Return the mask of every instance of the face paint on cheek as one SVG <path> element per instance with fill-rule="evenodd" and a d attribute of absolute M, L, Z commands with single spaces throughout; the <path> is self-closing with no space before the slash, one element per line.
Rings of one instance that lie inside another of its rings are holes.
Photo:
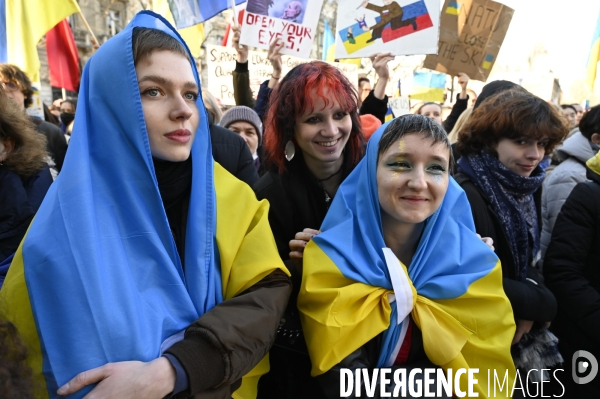
<path fill-rule="evenodd" d="M 441 184 L 443 182 L 443 178 L 444 176 L 439 174 L 435 174 L 434 176 L 433 174 L 433 181 L 438 184 Z"/>

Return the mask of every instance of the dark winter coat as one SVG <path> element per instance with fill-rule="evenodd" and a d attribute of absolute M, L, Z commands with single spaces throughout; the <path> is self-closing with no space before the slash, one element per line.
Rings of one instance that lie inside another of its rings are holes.
<path fill-rule="evenodd" d="M 588 170 L 588 178 L 593 181 L 576 184 L 561 210 L 555 224 L 551 240 L 544 261 L 544 274 L 548 286 L 557 298 L 558 306 L 558 314 L 551 327 L 561 342 L 568 344 L 575 350 L 583 349 L 600 356 L 600 176 Z M 562 353 L 566 361 L 570 362 L 572 353 Z"/>
<path fill-rule="evenodd" d="M 48 167 L 46 167 L 31 177 L 24 179 L 4 166 L 0 165 L 0 263 L 6 258 L 14 253 L 23 238 L 32 219 L 41 204 L 43 199 L 53 180 Z"/>
<path fill-rule="evenodd" d="M 280 256 L 292 275 L 293 290 L 284 316 L 285 322 L 283 329 L 297 331 L 293 334 L 299 333 L 298 340 L 288 341 L 279 336 L 269 354 L 271 367 L 270 372 L 260 379 L 258 399 L 282 398 L 293 399 L 319 399 L 324 397 L 316 379 L 310 376 L 311 364 L 301 330 L 297 305 L 297 298 L 301 281 L 301 270 L 296 270 L 289 256 L 289 241 L 294 239 L 296 233 L 308 228 L 318 230 L 326 215 L 330 202 L 326 200 L 325 192 L 305 165 L 301 151 L 297 151 L 293 160 L 287 163 L 288 173 L 280 174 L 270 171 L 263 175 L 254 187 L 258 200 L 266 199 L 270 202 L 269 220 Z M 347 176 L 350 170 L 344 170 L 343 177 Z"/>
<path fill-rule="evenodd" d="M 465 191 L 470 203 L 477 233 L 483 237 L 493 238 L 495 251 L 501 262 L 503 274 L 503 285 L 506 294 L 511 303 L 515 319 L 543 322 L 551 321 L 556 313 L 556 300 L 550 291 L 544 285 L 542 275 L 533 267 L 529 267 L 527 280 L 523 282 L 516 280 L 516 264 L 507 239 L 498 216 L 493 209 L 488 199 L 467 175 L 458 172 L 454 177 L 457 182 Z M 538 214 L 540 210 L 541 193 L 539 189 L 533 196 Z"/>

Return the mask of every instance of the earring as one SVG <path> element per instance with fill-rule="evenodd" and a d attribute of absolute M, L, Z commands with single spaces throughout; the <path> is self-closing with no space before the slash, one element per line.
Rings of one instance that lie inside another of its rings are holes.
<path fill-rule="evenodd" d="M 287 160 L 287 161 L 291 161 L 294 157 L 295 153 L 295 146 L 292 140 L 289 140 L 286 145 L 284 153 Z"/>

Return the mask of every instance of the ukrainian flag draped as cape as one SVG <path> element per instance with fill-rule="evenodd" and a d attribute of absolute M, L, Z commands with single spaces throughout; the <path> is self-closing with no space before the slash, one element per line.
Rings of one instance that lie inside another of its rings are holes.
<path fill-rule="evenodd" d="M 478 383 L 474 388 L 480 397 L 487 397 L 487 369 L 495 370 L 501 381 L 508 370 L 509 388 L 513 383 L 515 371 L 509 348 L 515 331 L 512 309 L 503 289 L 500 263 L 497 257 L 476 235 L 470 207 L 464 192 L 452 178 L 440 208 L 427 220 L 416 252 L 409 266 L 402 265 L 384 243 L 376 179 L 378 145 L 383 133 L 393 121 L 383 125 L 370 139 L 365 157 L 341 185 L 321 228 L 322 233 L 314 237 L 304 251 L 303 280 L 298 302 L 314 376 L 326 372 L 364 344 L 383 332 L 383 342 L 377 367 L 389 367 L 393 362 L 408 321 L 405 317 L 410 314 L 422 332 L 424 349 L 430 361 L 444 369 L 479 368 Z M 466 392 L 467 382 L 465 378 L 461 380 L 461 389 Z"/>
<path fill-rule="evenodd" d="M 42 390 L 35 397 L 56 397 L 56 389 L 80 372 L 112 362 L 132 360 L 149 361 L 159 357 L 163 341 L 183 330 L 217 304 L 242 292 L 277 269 L 286 270 L 278 255 L 268 222 L 268 203 L 257 201 L 251 189 L 213 162 L 206 111 L 200 96 L 197 101 L 201 119 L 191 151 L 193 173 L 186 232 L 184 273 L 170 229 L 157 184 L 140 97 L 132 51 L 132 32 L 135 27 L 153 28 L 167 33 L 185 45 L 175 29 L 163 18 L 151 12 L 142 12 L 119 34 L 105 43 L 87 63 L 83 75 L 73 135 L 63 169 L 49 191 L 17 252 L 0 295 L 10 320 L 16 325 L 29 350 L 29 363 Z M 259 375 L 269 370 L 266 358 L 246 376 L 254 376 L 253 387 L 246 378 L 234 397 L 252 397 Z M 71 396 L 79 398 L 90 391 L 89 387 Z M 196 82 L 201 86 L 196 67 L 192 64 Z"/>

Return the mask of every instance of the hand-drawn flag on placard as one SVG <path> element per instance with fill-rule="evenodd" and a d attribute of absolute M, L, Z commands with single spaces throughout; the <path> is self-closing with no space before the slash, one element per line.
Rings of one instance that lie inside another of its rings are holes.
<path fill-rule="evenodd" d="M 459 15 L 460 11 L 461 4 L 455 1 L 451 1 L 446 9 L 446 13 L 448 14 L 455 15 Z"/>
<path fill-rule="evenodd" d="M 410 96 L 411 99 L 433 102 L 444 102 L 444 93 L 447 75 L 443 74 L 427 72 L 415 72 L 413 78 L 412 92 Z"/>
<path fill-rule="evenodd" d="M 430 16 L 424 1 L 421 0 L 402 7 L 404 13 L 402 19 L 403 22 L 412 20 L 412 24 L 405 25 L 397 29 L 393 29 L 392 23 L 387 25 L 382 32 L 381 38 L 384 43 L 386 43 L 404 36 L 432 27 L 433 23 Z M 379 23 L 382 17 L 376 17 L 377 24 Z"/>
<path fill-rule="evenodd" d="M 231 0 L 167 0 L 177 28 L 180 29 L 192 26 L 203 22 L 211 18 L 230 7 Z M 244 2 L 247 0 L 235 0 L 236 5 Z"/>
<path fill-rule="evenodd" d="M 482 66 L 483 69 L 490 69 L 493 64 L 494 59 L 494 55 L 492 54 L 487 54 L 484 59 Z"/>
<path fill-rule="evenodd" d="M 358 22 L 348 27 L 343 29 L 338 32 L 340 36 L 342 42 L 348 54 L 351 54 L 359 50 L 369 46 L 375 42 L 367 42 L 371 37 L 370 31 L 363 22 L 359 21 Z"/>

